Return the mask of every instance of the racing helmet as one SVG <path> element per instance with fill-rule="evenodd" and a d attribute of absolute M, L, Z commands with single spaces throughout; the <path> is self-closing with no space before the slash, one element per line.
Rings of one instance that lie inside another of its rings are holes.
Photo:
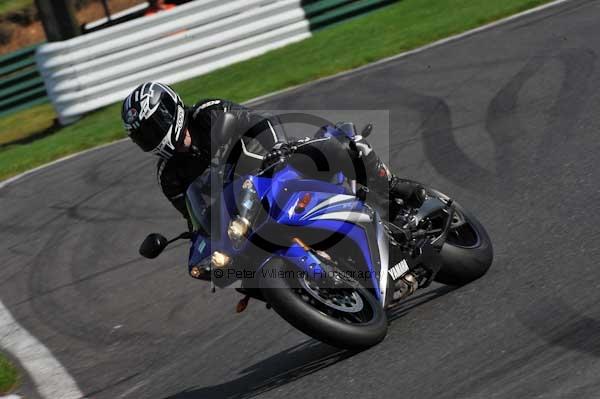
<path fill-rule="evenodd" d="M 185 137 L 185 131 L 187 119 L 183 101 L 172 88 L 164 84 L 156 82 L 146 82 L 135 88 L 123 102 L 122 109 L 122 119 L 128 135 L 143 151 L 150 152 L 162 158 L 167 159 L 171 158 L 176 151 L 176 147 L 182 143 Z"/>

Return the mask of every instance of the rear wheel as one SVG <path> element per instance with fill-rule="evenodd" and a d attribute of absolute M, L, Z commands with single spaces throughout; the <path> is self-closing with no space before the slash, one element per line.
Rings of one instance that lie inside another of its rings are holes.
<path fill-rule="evenodd" d="M 387 332 L 387 317 L 381 305 L 369 290 L 361 287 L 355 288 L 349 285 L 332 288 L 324 285 L 322 280 L 310 279 L 307 275 L 303 275 L 280 258 L 275 258 L 264 266 L 265 272 L 260 274 L 260 288 L 266 300 L 278 314 L 296 328 L 316 339 L 337 347 L 347 349 L 363 349 L 374 345 L 383 340 Z M 270 276 L 285 276 L 285 278 L 274 278 Z"/>
<path fill-rule="evenodd" d="M 493 259 L 493 249 L 491 241 L 485 229 L 475 217 L 456 202 L 454 202 L 457 218 L 464 222 L 461 226 L 450 232 L 440 254 L 442 261 L 442 267 L 436 276 L 435 280 L 441 283 L 451 285 L 465 285 L 483 276 L 491 266 Z M 447 200 L 448 196 L 436 190 L 427 188 L 429 195 L 434 195 L 443 200 Z"/>

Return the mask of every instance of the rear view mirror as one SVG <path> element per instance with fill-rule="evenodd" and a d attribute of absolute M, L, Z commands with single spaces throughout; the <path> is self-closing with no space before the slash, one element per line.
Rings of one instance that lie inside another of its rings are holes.
<path fill-rule="evenodd" d="M 364 138 L 366 138 L 372 133 L 373 125 L 370 123 L 363 128 L 360 135 Z"/>
<path fill-rule="evenodd" d="M 165 249 L 168 244 L 168 240 L 160 234 L 152 233 L 147 236 L 142 243 L 139 249 L 139 253 L 143 256 L 150 259 L 154 259 Z"/>

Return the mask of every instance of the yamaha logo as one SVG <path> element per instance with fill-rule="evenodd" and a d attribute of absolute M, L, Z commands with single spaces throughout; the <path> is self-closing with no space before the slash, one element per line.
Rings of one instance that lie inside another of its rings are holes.
<path fill-rule="evenodd" d="M 407 262 L 405 258 L 402 261 L 397 264 L 392 268 L 388 271 L 389 275 L 391 276 L 393 280 L 397 280 L 409 271 L 409 267 Z"/>

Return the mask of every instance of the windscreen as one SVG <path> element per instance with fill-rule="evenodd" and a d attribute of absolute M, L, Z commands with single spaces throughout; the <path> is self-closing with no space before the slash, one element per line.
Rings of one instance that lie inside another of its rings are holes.
<path fill-rule="evenodd" d="M 205 233 L 211 233 L 211 219 L 210 208 L 212 202 L 209 184 L 205 184 L 205 180 L 201 174 L 192 184 L 190 184 L 186 192 L 186 203 L 193 227 L 194 231 L 201 231 Z"/>

